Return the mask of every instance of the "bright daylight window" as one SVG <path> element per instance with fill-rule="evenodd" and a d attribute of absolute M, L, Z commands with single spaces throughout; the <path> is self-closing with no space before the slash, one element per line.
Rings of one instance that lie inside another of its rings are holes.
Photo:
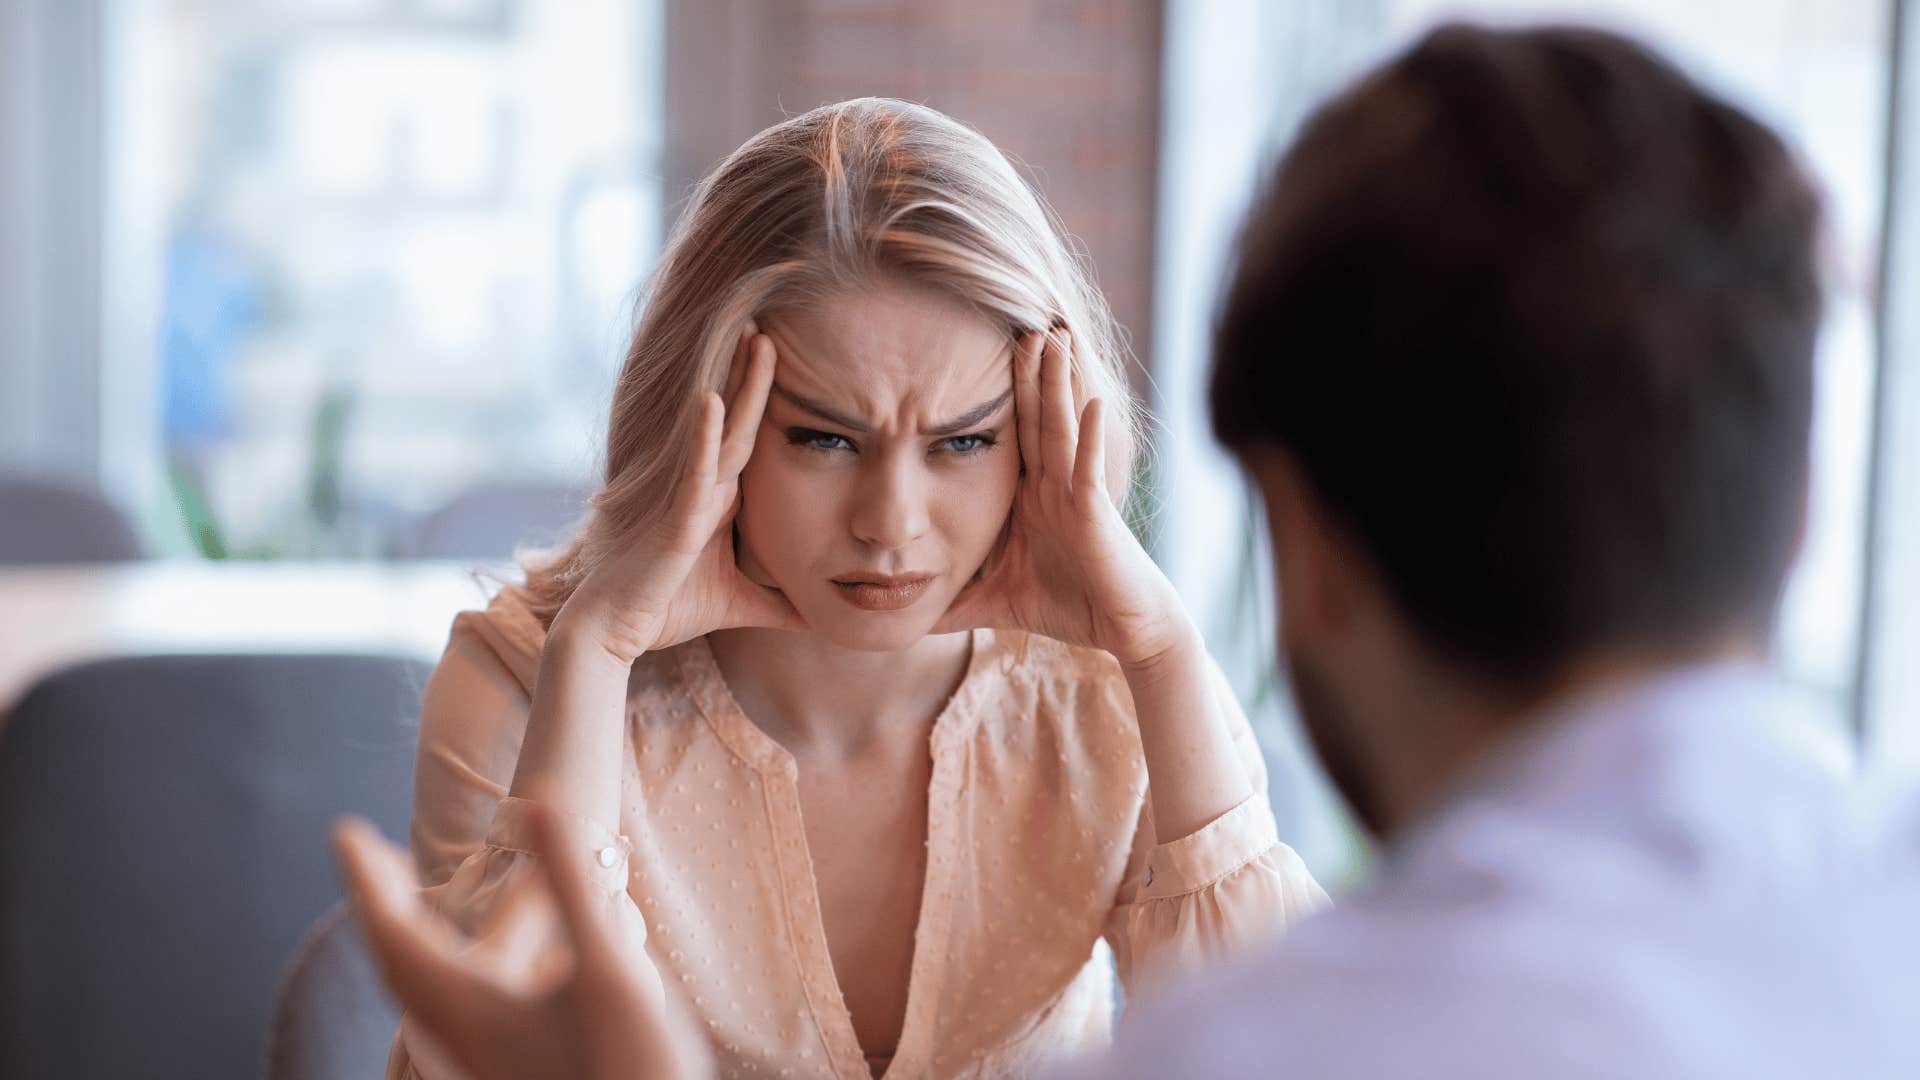
<path fill-rule="evenodd" d="M 130 332 L 110 350 L 107 468 L 149 471 L 163 459 L 166 475 L 119 476 L 116 486 L 169 513 L 178 497 L 197 547 L 209 554 L 321 557 L 383 554 L 397 524 L 474 484 L 512 481 L 589 482 L 605 397 L 623 349 L 634 290 L 660 245 L 660 4 L 617 0 L 539 4 L 484 0 L 134 0 L 109 6 L 108 255 L 110 320 L 159 332 Z"/>
<path fill-rule="evenodd" d="M 1804 0 L 1545 2 L 1405 0 L 1307 0 L 1286 6 L 1232 0 L 1170 4 L 1160 234 L 1161 283 L 1155 348 L 1167 435 L 1160 477 L 1164 499 L 1161 556 L 1197 611 L 1244 696 L 1254 701 L 1276 772 L 1276 810 L 1313 865 L 1350 863 L 1353 837 L 1308 763 L 1272 674 L 1269 589 L 1261 533 L 1243 482 L 1205 436 L 1206 334 L 1235 224 L 1262 169 L 1316 101 L 1441 19 L 1590 22 L 1636 34 L 1788 135 L 1801 148 L 1826 190 L 1832 229 L 1830 308 L 1819 350 L 1812 503 L 1808 536 L 1781 615 L 1779 663 L 1788 676 L 1828 701 L 1836 735 L 1848 732 L 1859 652 L 1875 354 L 1871 297 L 1880 248 L 1889 70 L 1889 5 L 1879 0 Z M 1237 531 L 1194 525 L 1239 519 Z M 1238 557 L 1221 559 L 1222 535 Z"/>

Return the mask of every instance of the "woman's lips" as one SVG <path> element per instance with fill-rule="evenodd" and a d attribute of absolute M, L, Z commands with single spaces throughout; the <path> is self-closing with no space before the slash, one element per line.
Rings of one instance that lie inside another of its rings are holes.
<path fill-rule="evenodd" d="M 893 611 L 903 609 L 917 601 L 934 579 L 934 575 L 907 575 L 891 577 L 872 575 L 857 575 L 842 579 L 834 579 L 833 583 L 844 599 L 854 606 L 869 611 Z"/>

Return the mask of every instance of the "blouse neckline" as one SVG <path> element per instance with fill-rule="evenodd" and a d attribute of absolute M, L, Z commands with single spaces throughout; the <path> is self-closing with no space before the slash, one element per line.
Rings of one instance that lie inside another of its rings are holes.
<path fill-rule="evenodd" d="M 678 651 L 677 679 L 719 739 L 737 757 L 764 776 L 797 777 L 797 765 L 788 751 L 747 717 L 726 682 L 705 636 L 687 641 Z M 977 704 L 989 665 L 988 658 L 1000 637 L 987 628 L 970 629 L 969 659 L 957 686 L 936 716 L 930 736 L 936 759 L 944 746 L 969 735 L 982 718 Z"/>
<path fill-rule="evenodd" d="M 761 776 L 768 821 L 773 831 L 775 861 L 782 881 L 782 911 L 808 1006 L 838 1076 L 853 1080 L 872 1080 L 870 1060 L 856 1034 L 827 943 L 813 863 L 805 835 L 795 759 L 747 717 L 729 689 L 704 636 L 679 649 L 679 680 L 723 745 Z M 927 860 L 901 1034 L 884 1076 L 924 1074 L 929 1070 L 948 953 L 940 944 L 949 938 L 953 903 L 953 879 L 961 833 L 956 826 L 966 761 L 966 739 L 981 719 L 978 703 L 997 636 L 990 629 L 972 629 L 968 662 L 958 685 L 937 716 L 930 737 L 932 772 L 928 787 Z"/>

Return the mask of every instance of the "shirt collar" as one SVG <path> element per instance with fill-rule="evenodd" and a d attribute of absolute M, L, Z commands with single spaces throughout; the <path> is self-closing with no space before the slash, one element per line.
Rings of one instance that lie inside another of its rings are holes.
<path fill-rule="evenodd" d="M 1445 822 L 1492 802 L 1537 813 L 1584 802 L 1613 802 L 1640 797 L 1682 775 L 1764 776 L 1789 771 L 1837 782 L 1853 774 L 1853 750 L 1815 698 L 1785 683 L 1765 664 L 1741 659 L 1672 666 L 1631 682 L 1573 694 L 1548 704 L 1468 766 L 1393 847 L 1412 848 Z"/>

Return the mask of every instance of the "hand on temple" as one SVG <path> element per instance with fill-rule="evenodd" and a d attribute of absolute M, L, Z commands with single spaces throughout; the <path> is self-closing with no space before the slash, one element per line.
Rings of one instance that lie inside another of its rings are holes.
<path fill-rule="evenodd" d="M 933 632 L 945 633 L 982 626 L 1030 631 L 1071 644 L 1103 649 L 1129 667 L 1157 660 L 1192 641 L 1191 626 L 1173 588 L 1128 527 L 1108 489 L 1104 451 L 1108 405 L 1097 397 L 1077 406 L 1082 393 L 1073 365 L 1071 335 L 1064 329 L 1027 334 L 1014 352 L 1015 411 L 1022 475 L 1005 536 L 975 582 L 961 593 Z"/>

